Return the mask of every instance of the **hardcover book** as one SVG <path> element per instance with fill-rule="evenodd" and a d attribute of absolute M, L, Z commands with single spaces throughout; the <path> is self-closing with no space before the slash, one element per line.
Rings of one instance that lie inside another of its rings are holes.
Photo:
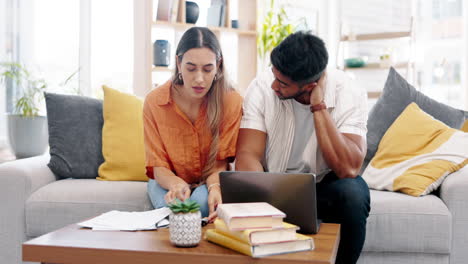
<path fill-rule="evenodd" d="M 217 209 L 218 217 L 224 221 L 230 230 L 242 230 L 256 228 L 283 228 L 283 219 L 286 215 L 281 211 L 269 204 L 264 202 L 259 202 L 257 203 L 230 203 L 220 204 Z"/>
<path fill-rule="evenodd" d="M 214 229 L 210 229 L 205 232 L 205 238 L 209 241 L 222 246 L 253 257 L 261 257 L 273 255 L 289 253 L 312 250 L 314 249 L 314 243 L 312 238 L 301 234 L 296 234 L 296 239 L 292 241 L 264 244 L 254 245 L 250 245 L 233 238 L 226 236 L 219 232 Z"/>
<path fill-rule="evenodd" d="M 287 241 L 291 241 L 296 239 L 296 232 L 299 228 L 298 226 L 283 222 L 283 226 L 279 228 L 261 229 L 248 229 L 240 231 L 231 231 L 227 226 L 222 219 L 218 218 L 214 221 L 216 231 L 224 235 L 229 236 L 247 244 L 254 245 L 281 242 Z"/>

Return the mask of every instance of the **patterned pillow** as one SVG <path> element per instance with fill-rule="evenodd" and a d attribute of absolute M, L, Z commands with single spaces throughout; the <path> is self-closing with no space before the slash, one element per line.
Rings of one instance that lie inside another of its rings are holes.
<path fill-rule="evenodd" d="M 428 194 L 437 188 L 447 175 L 460 169 L 468 163 L 468 134 L 459 130 L 450 127 L 421 110 L 416 103 L 411 103 L 393 123 L 382 138 L 378 147 L 377 152 L 367 167 L 362 176 L 366 181 L 370 188 L 378 190 L 399 191 L 414 196 L 420 196 Z"/>
<path fill-rule="evenodd" d="M 415 102 L 422 110 L 450 127 L 459 129 L 468 116 L 468 113 L 463 111 L 438 102 L 430 98 L 418 91 L 406 81 L 403 77 L 399 75 L 395 69 L 391 68 L 388 75 L 382 95 L 374 106 L 370 111 L 367 126 L 368 130 L 367 135 L 367 152 L 362 169 L 365 169 L 370 160 L 374 157 L 381 139 L 389 127 L 410 103 Z"/>
<path fill-rule="evenodd" d="M 461 130 L 465 132 L 468 132 L 468 120 L 466 121 L 465 122 L 462 127 Z"/>

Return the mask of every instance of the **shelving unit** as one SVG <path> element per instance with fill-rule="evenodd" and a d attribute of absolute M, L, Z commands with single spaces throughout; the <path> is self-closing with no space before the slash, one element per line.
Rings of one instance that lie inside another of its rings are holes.
<path fill-rule="evenodd" d="M 238 91 L 242 94 L 256 74 L 257 68 L 257 47 L 256 43 L 257 33 L 257 0 L 237 0 L 237 5 L 238 15 L 233 13 L 233 4 L 230 0 L 226 0 L 225 27 L 207 27 L 214 32 L 221 44 L 222 51 L 225 58 L 225 70 L 231 73 L 230 77 Z M 152 14 L 150 23 L 151 25 L 151 41 L 160 38 L 162 31 L 172 31 L 174 37 L 171 41 L 171 65 L 168 67 L 156 67 L 152 65 L 153 57 L 153 51 L 151 47 L 150 57 L 151 79 L 154 87 L 157 78 L 162 76 L 167 79 L 174 70 L 173 55 L 179 40 L 183 33 L 189 28 L 198 25 L 186 23 L 185 18 L 185 0 L 178 0 L 178 14 L 175 22 L 155 20 L 157 14 Z M 237 41 L 237 49 L 227 48 L 222 44 L 226 42 L 232 42 L 232 38 Z M 231 17 L 237 17 L 239 24 L 239 28 L 232 28 L 231 21 Z M 169 1 L 167 0 L 158 0 L 161 1 Z M 152 5 L 151 10 L 154 10 Z M 150 43 L 152 48 L 153 43 Z"/>
<path fill-rule="evenodd" d="M 414 67 L 415 63 L 411 61 L 411 56 L 408 60 L 396 62 L 386 65 L 378 62 L 368 63 L 361 67 L 346 67 L 344 60 L 353 56 L 346 56 L 344 53 L 345 44 L 350 42 L 369 41 L 383 41 L 395 39 L 408 38 L 408 46 L 410 50 L 410 56 L 411 54 L 414 40 L 413 39 L 413 22 L 411 19 L 410 27 L 410 31 L 390 32 L 380 32 L 364 34 L 352 35 L 342 35 L 339 42 L 337 54 L 341 54 L 341 56 L 337 56 L 337 65 L 342 65 L 340 68 L 345 71 L 385 70 L 387 70 L 391 67 L 398 69 L 406 70 L 406 76 L 407 80 L 410 76 L 410 73 L 413 73 L 413 81 L 415 78 L 414 76 L 415 72 Z M 368 98 L 373 99 L 380 97 L 381 93 L 380 91 L 368 91 Z"/>
<path fill-rule="evenodd" d="M 179 22 L 173 23 L 165 21 L 154 21 L 153 24 L 154 27 L 170 27 L 174 28 L 178 30 L 186 30 L 195 25 L 192 24 L 184 23 Z M 257 35 L 257 31 L 253 30 L 245 30 L 233 28 L 221 27 L 213 27 L 209 26 L 208 28 L 214 32 L 232 32 L 241 35 L 252 35 L 256 36 Z"/>
<path fill-rule="evenodd" d="M 350 67 L 344 66 L 344 70 L 371 70 L 382 69 L 386 69 L 389 67 L 383 67 L 378 63 L 369 63 L 362 67 Z M 401 62 L 391 65 L 393 67 L 398 69 L 399 67 L 400 69 L 403 68 L 412 67 L 413 62 Z"/>
<path fill-rule="evenodd" d="M 403 32 L 385 32 L 377 33 L 363 34 L 352 36 L 346 36 L 346 35 L 341 37 L 341 41 L 353 41 L 374 40 L 380 40 L 396 38 L 411 37 L 411 31 L 405 31 Z"/>

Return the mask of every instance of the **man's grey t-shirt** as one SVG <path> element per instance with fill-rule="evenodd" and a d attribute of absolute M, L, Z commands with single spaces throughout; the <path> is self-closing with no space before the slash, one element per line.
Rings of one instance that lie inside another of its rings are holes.
<path fill-rule="evenodd" d="M 310 105 L 305 105 L 298 102 L 294 99 L 291 99 L 293 103 L 293 107 L 295 122 L 295 126 L 294 137 L 291 151 L 289 159 L 287 164 L 287 168 L 286 172 L 291 173 L 311 173 L 311 165 L 309 161 L 304 157 L 304 153 L 308 142 L 310 141 L 310 137 L 315 136 L 313 132 L 315 131 L 313 116 L 312 112 L 310 110 Z"/>

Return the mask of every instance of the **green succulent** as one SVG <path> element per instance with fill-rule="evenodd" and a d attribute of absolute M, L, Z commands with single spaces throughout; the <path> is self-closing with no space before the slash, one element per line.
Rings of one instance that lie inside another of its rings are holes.
<path fill-rule="evenodd" d="M 200 205 L 195 201 L 188 199 L 187 199 L 183 202 L 182 203 L 179 199 L 175 199 L 175 201 L 168 205 L 168 206 L 174 214 L 175 213 L 192 213 L 196 212 L 200 210 Z"/>

